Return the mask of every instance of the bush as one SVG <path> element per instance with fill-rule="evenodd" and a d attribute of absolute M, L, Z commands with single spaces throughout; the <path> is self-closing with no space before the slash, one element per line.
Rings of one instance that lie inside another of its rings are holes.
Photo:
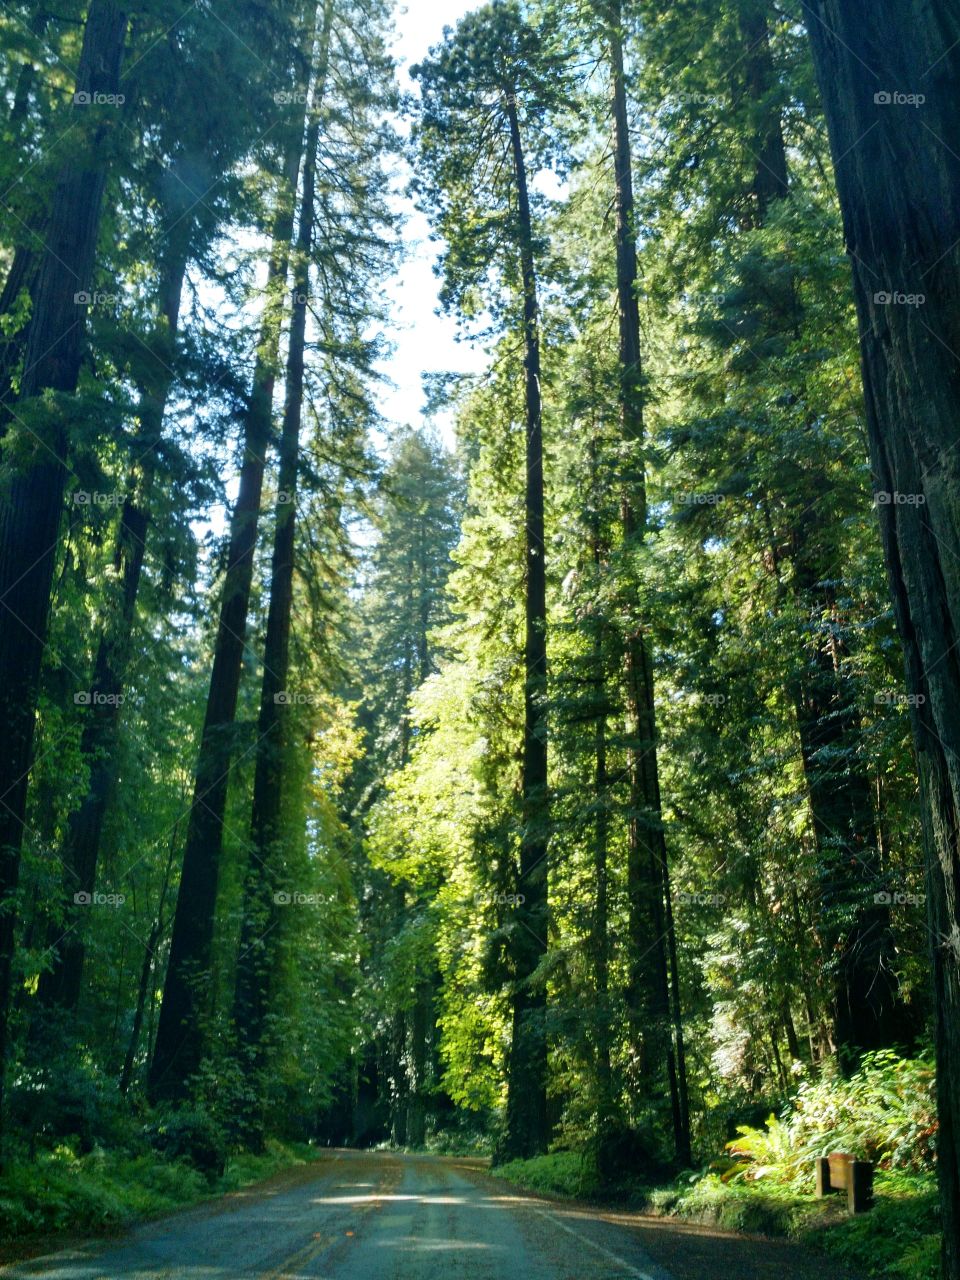
<path fill-rule="evenodd" d="M 490 1156 L 493 1150 L 493 1141 L 489 1135 L 469 1127 L 439 1129 L 426 1137 L 425 1150 L 433 1154 L 460 1156 Z"/>
<path fill-rule="evenodd" d="M 68 1231 L 94 1234 L 111 1233 L 148 1216 L 169 1212 L 205 1198 L 212 1190 L 209 1178 L 182 1159 L 168 1163 L 154 1155 L 130 1156 L 100 1149 L 79 1157 L 67 1146 L 61 1146 L 31 1163 L 11 1164 L 0 1177 L 0 1243 L 8 1243 L 37 1235 Z M 268 1141 L 266 1156 L 243 1155 L 231 1161 L 214 1189 L 221 1193 L 264 1179 L 290 1165 L 301 1163 L 312 1154 L 309 1148 L 300 1147 L 296 1150 Z"/>
<path fill-rule="evenodd" d="M 798 1185 L 809 1177 L 814 1158 L 835 1151 L 846 1151 L 860 1158 L 872 1160 L 885 1170 L 930 1171 L 934 1163 L 936 1128 L 934 1067 L 928 1058 L 904 1059 L 889 1050 L 865 1056 L 860 1070 L 848 1080 L 829 1072 L 815 1083 L 804 1082 L 779 1119 L 771 1115 L 764 1130 L 743 1126 L 727 1148 L 739 1162 L 733 1176 L 751 1180 L 765 1179 Z"/>
<path fill-rule="evenodd" d="M 593 1162 L 587 1156 L 574 1152 L 558 1152 L 526 1160 L 516 1160 L 502 1164 L 493 1170 L 495 1175 L 526 1189 L 543 1194 L 565 1197 L 591 1197 L 599 1192 L 599 1183 Z"/>
<path fill-rule="evenodd" d="M 227 1146 L 223 1132 L 207 1112 L 199 1108 L 182 1108 L 162 1113 L 145 1131 L 152 1148 L 168 1160 L 184 1159 L 211 1180 L 222 1177 L 227 1161 Z"/>
<path fill-rule="evenodd" d="M 198 1173 L 183 1166 L 159 1166 L 148 1157 L 130 1158 L 97 1150 L 86 1157 L 77 1157 L 68 1148 L 61 1147 L 32 1164 L 10 1166 L 0 1180 L 0 1240 L 8 1241 L 43 1232 L 74 1231 L 98 1233 L 115 1231 L 147 1214 L 166 1211 L 197 1199 L 205 1183 Z"/>
<path fill-rule="evenodd" d="M 874 1276 L 896 1278 L 900 1280 L 938 1280 L 940 1273 L 940 1235 L 939 1198 L 935 1180 L 931 1175 L 884 1173 L 878 1176 L 876 1206 L 870 1213 L 838 1224 L 814 1240 L 818 1247 Z"/>
<path fill-rule="evenodd" d="M 937 1190 L 933 1176 L 880 1171 L 876 1180 L 876 1204 L 871 1212 L 851 1219 L 842 1214 L 836 1200 L 816 1200 L 812 1192 L 812 1175 L 809 1171 L 803 1192 L 781 1182 L 726 1181 L 717 1173 L 690 1176 L 671 1187 L 653 1192 L 646 1201 L 648 1210 L 726 1229 L 797 1239 L 816 1250 L 836 1257 L 863 1274 L 893 1280 L 938 1280 L 940 1239 Z"/>
<path fill-rule="evenodd" d="M 21 1070 L 9 1090 L 10 1127 L 27 1138 L 32 1149 L 37 1145 L 50 1147 L 69 1140 L 84 1154 L 109 1142 L 114 1147 L 127 1143 L 136 1148 L 138 1135 L 128 1120 L 115 1084 L 101 1075 L 97 1069 L 87 1063 L 53 1057 L 44 1065 Z"/>

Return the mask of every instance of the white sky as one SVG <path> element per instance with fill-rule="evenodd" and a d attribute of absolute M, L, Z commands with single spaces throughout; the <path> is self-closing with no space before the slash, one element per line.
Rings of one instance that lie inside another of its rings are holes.
<path fill-rule="evenodd" d="M 387 286 L 386 293 L 392 304 L 394 328 L 390 335 L 396 349 L 391 359 L 383 364 L 384 373 L 396 384 L 396 389 L 383 388 L 380 399 L 384 414 L 394 425 L 415 425 L 421 420 L 424 401 L 421 373 L 446 371 L 479 372 L 485 364 L 484 352 L 456 339 L 457 328 L 454 319 L 437 315 L 439 281 L 432 271 L 439 247 L 429 241 L 429 224 L 408 199 L 404 199 L 406 259 L 395 278 Z M 399 62 L 398 77 L 402 90 L 414 88 L 407 72 L 441 39 L 444 25 L 453 25 L 461 16 L 478 5 L 478 0 L 406 0 L 396 8 L 394 53 Z M 448 415 L 437 416 L 435 423 L 447 443 L 452 443 L 452 426 Z"/>

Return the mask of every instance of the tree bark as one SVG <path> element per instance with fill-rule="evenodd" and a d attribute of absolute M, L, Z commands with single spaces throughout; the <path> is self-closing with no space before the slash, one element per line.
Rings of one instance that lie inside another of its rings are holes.
<path fill-rule="evenodd" d="M 590 683 L 592 699 L 595 812 L 593 838 L 593 864 L 595 884 L 595 897 L 591 923 L 591 943 L 596 1001 L 595 1055 L 597 1127 L 597 1167 L 602 1181 L 606 1182 L 616 1175 L 609 1158 L 610 1142 L 616 1127 L 616 1110 L 613 1085 L 612 1054 L 613 1033 L 610 1004 L 609 851 L 610 819 L 608 792 L 610 784 L 607 743 L 607 722 L 610 711 L 607 686 L 607 658 L 603 624 L 600 617 L 594 617 L 591 653 L 593 669 Z M 603 545 L 600 523 L 596 472 L 597 444 L 596 433 L 590 443 L 590 505 L 594 514 L 591 531 L 591 549 L 594 572 L 599 582 L 608 548 Z"/>
<path fill-rule="evenodd" d="M 129 473 L 113 554 L 113 566 L 120 585 L 119 597 L 109 608 L 97 648 L 80 749 L 81 757 L 89 772 L 87 790 L 80 805 L 70 813 L 61 858 L 65 870 L 63 918 L 48 923 L 47 946 L 53 951 L 52 967 L 41 975 L 36 999 L 41 1015 L 53 1008 L 75 1011 L 80 995 L 85 951 L 83 929 L 87 908 L 76 905 L 76 895 L 94 893 L 104 821 L 116 783 L 119 720 L 129 663 L 136 610 L 150 520 L 150 491 L 157 463 L 168 396 L 174 380 L 172 368 L 189 244 L 189 223 L 184 221 L 171 241 L 162 268 L 159 296 L 162 327 L 154 339 L 155 368 L 153 384 L 141 386 L 138 411 L 139 427 L 134 446 L 138 454 Z"/>
<path fill-rule="evenodd" d="M 516 188 L 522 277 L 526 426 L 526 473 L 525 496 L 526 533 L 524 738 L 522 764 L 523 827 L 517 892 L 526 900 L 516 909 L 519 919 L 514 934 L 514 979 L 511 1052 L 509 1056 L 506 1149 L 514 1158 L 528 1158 L 546 1151 L 548 1136 L 546 1098 L 546 992 L 542 985 L 534 986 L 531 979 L 547 950 L 549 816 L 546 695 L 547 691 L 546 596 L 540 333 L 534 246 L 525 159 L 515 95 L 509 93 L 506 103 Z"/>
<path fill-rule="evenodd" d="M 23 292 L 33 292 L 40 260 L 40 249 L 44 242 L 43 232 L 27 226 L 22 229 L 31 238 L 26 243 L 18 240 L 0 295 L 0 315 L 5 316 L 10 312 Z M 27 326 L 17 332 L 5 335 L 0 342 L 0 440 L 11 417 L 11 404 L 14 397 L 12 382 L 14 369 L 22 356 L 27 337 Z M 30 98 L 37 81 L 37 69 L 32 60 L 21 64 L 9 117 L 8 143 L 15 148 L 19 147 L 24 136 Z M 30 19 L 29 29 L 32 35 L 42 38 L 51 16 L 45 10 L 37 10 Z"/>
<path fill-rule="evenodd" d="M 238 494 L 232 515 L 228 553 L 206 710 L 200 745 L 169 956 L 149 1082 L 152 1099 L 183 1099 L 203 1056 L 206 976 L 210 967 L 229 776 L 233 753 L 233 730 L 241 676 L 266 456 L 272 430 L 275 381 L 302 147 L 302 134 L 289 147 L 282 173 L 268 269 L 267 294 L 251 390 L 244 423 L 243 454 Z"/>
<path fill-rule="evenodd" d="M 862 1051 L 906 1042 L 911 1037 L 895 972 L 895 947 L 888 908 L 873 898 L 882 889 L 872 788 L 860 755 L 861 716 L 839 668 L 839 648 L 832 629 L 826 632 L 819 619 L 835 607 L 830 588 L 825 584 L 836 568 L 822 552 L 815 503 L 827 492 L 828 481 L 811 474 L 808 487 L 796 502 L 803 510 L 791 519 L 788 554 L 793 566 L 789 588 L 802 611 L 817 611 L 813 652 L 788 691 L 796 708 L 798 733 L 818 856 L 821 945 L 832 988 L 835 1041 L 843 1066 L 853 1067 Z M 739 0 L 738 21 L 744 48 L 742 68 L 748 108 L 755 118 L 749 151 L 757 158 L 745 228 L 763 228 L 776 203 L 789 195 L 789 170 L 766 6 L 763 0 Z M 795 335 L 802 333 L 803 313 L 792 276 L 770 285 L 780 295 L 774 312 Z M 781 558 L 777 545 L 772 547 L 774 562 Z"/>
<path fill-rule="evenodd" d="M 960 751 L 960 479 L 957 450 L 960 407 L 960 162 L 950 143 L 960 111 L 960 15 L 955 7 L 922 0 L 804 0 L 803 6 L 828 123 L 859 320 L 868 433 L 885 557 L 905 660 L 906 691 L 912 700 L 912 724 L 919 765 L 936 1027 L 939 1130 L 938 1155 L 943 1235 L 943 1273 L 947 1280 L 960 1280 Z M 924 95 L 924 103 L 899 102 L 895 95 Z"/>
<path fill-rule="evenodd" d="M 42 422 L 35 416 L 38 433 L 35 455 L 12 480 L 0 510 L 0 717 L 4 725 L 0 754 L 0 1111 L 2 1105 L 16 920 L 16 900 L 41 663 L 45 641 L 66 478 L 65 461 L 69 437 L 69 399 L 76 391 L 82 358 L 86 307 L 76 296 L 90 287 L 107 176 L 107 138 L 111 131 L 108 107 L 74 104 L 74 112 L 96 112 L 82 150 L 61 169 L 52 201 L 49 232 L 38 277 L 19 403 L 31 401 L 40 409 L 40 397 L 47 393 Z M 116 95 L 127 29 L 127 13 L 111 0 L 92 0 L 87 16 L 76 84 L 77 93 Z"/>
<path fill-rule="evenodd" d="M 788 195 L 788 168 L 781 112 L 778 103 L 770 98 L 777 90 L 777 77 L 771 52 L 767 0 L 738 0 L 738 24 L 744 46 L 743 71 L 748 108 L 757 114 L 757 125 L 750 149 L 757 161 L 750 193 L 751 205 L 742 223 L 747 227 L 763 225 L 772 202 Z"/>
<path fill-rule="evenodd" d="M 321 104 L 325 88 L 333 11 L 332 0 L 324 1 L 311 117 L 306 136 L 299 221 L 294 262 L 294 287 L 288 348 L 284 414 L 279 451 L 279 474 L 255 766 L 251 823 L 251 857 L 244 888 L 244 907 L 236 974 L 234 1015 L 239 1051 L 245 1068 L 258 1080 L 269 1062 L 268 1014 L 282 928 L 282 910 L 275 899 L 284 881 L 282 816 L 289 695 L 290 642 L 294 596 L 297 492 L 305 383 L 306 330 L 314 227 Z M 263 1111 L 259 1103 L 250 1113 L 244 1138 L 255 1149 L 263 1144 Z M 258 1100 L 266 1092 L 257 1088 Z"/>
<path fill-rule="evenodd" d="M 426 1138 L 426 1085 L 428 1062 L 427 1036 L 433 1009 L 433 996 L 432 983 L 422 978 L 417 984 L 411 1020 L 410 1073 L 410 1087 L 408 1107 L 408 1140 L 410 1145 L 416 1148 L 423 1148 Z"/>
<path fill-rule="evenodd" d="M 668 857 L 662 819 L 652 661 L 649 643 L 638 620 L 624 640 L 624 690 L 630 741 L 628 751 L 630 802 L 628 821 L 628 1000 L 631 1013 L 631 1035 L 643 1073 L 645 1091 L 655 1093 L 664 1078 L 669 1088 L 676 1155 L 681 1164 L 691 1160 L 679 988 L 672 913 L 668 899 Z M 621 522 L 625 544 L 643 540 L 647 526 L 646 480 L 644 456 L 643 375 L 640 349 L 637 259 L 631 151 L 622 42 L 622 5 L 616 0 L 606 8 L 606 32 L 611 78 L 616 209 L 616 263 L 620 352 L 620 403 L 622 435 L 627 457 L 621 502 Z"/>
<path fill-rule="evenodd" d="M 809 662 L 792 689 L 818 860 L 820 940 L 833 995 L 834 1038 L 842 1066 L 852 1070 L 863 1051 L 905 1044 L 911 1036 L 896 976 L 896 953 L 889 906 L 875 899 L 884 888 L 879 858 L 873 790 L 859 754 L 862 716 L 837 668 L 833 636 L 820 633 Z M 810 570 L 809 545 L 801 538 L 794 561 L 793 586 L 804 608 L 821 601 L 829 608 L 829 591 L 822 586 L 823 575 Z"/>

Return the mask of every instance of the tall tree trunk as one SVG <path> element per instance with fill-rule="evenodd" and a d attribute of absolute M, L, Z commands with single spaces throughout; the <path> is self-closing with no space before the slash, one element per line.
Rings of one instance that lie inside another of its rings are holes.
<path fill-rule="evenodd" d="M 960 161 L 950 144 L 960 112 L 960 12 L 953 6 L 920 0 L 804 0 L 803 6 L 828 123 L 859 319 L 868 433 L 883 543 L 898 627 L 905 652 L 905 669 L 920 776 L 928 915 L 935 999 L 939 1129 L 938 1156 L 943 1232 L 943 1273 L 947 1280 L 960 1280 L 960 739 L 960 479 L 957 450 L 960 405 Z M 924 95 L 919 106 L 896 100 L 896 95 Z"/>
<path fill-rule="evenodd" d="M 821 942 L 832 985 L 835 1043 L 844 1065 L 854 1066 L 859 1052 L 904 1042 L 910 1032 L 895 973 L 895 947 L 888 908 L 873 898 L 882 889 L 872 788 L 860 755 L 861 717 L 841 672 L 833 626 L 825 635 L 818 617 L 811 659 L 789 691 L 796 707 L 798 732 L 818 855 Z M 763 227 L 776 203 L 789 195 L 789 172 L 765 0 L 739 0 L 738 20 L 744 47 L 742 71 L 755 128 L 749 150 L 757 159 L 745 227 Z M 814 504 L 824 490 L 813 485 L 806 495 L 810 499 L 791 528 L 791 591 L 801 609 L 827 614 L 835 607 L 827 581 L 836 569 L 822 554 Z M 796 336 L 802 332 L 803 318 L 794 280 L 789 276 L 769 283 L 780 294 L 776 311 Z"/>
<path fill-rule="evenodd" d="M 202 1061 L 205 1041 L 206 977 L 210 966 L 228 784 L 233 753 L 234 723 L 242 669 L 266 456 L 272 432 L 274 392 L 303 139 L 301 134 L 290 144 L 281 177 L 268 272 L 266 301 L 250 395 L 244 422 L 243 454 L 238 493 L 231 520 L 229 546 L 206 710 L 199 751 L 179 889 L 149 1085 L 152 1098 L 182 1099 L 189 1094 L 189 1082 Z"/>
<path fill-rule="evenodd" d="M 770 96 L 778 92 L 778 82 L 771 52 L 767 0 L 738 0 L 738 24 L 744 47 L 742 68 L 748 108 L 756 115 L 756 126 L 750 150 L 756 161 L 751 190 L 752 204 L 743 222 L 746 227 L 764 225 L 771 203 L 788 195 L 788 170 L 780 104 Z"/>
<path fill-rule="evenodd" d="M 38 230 L 26 225 L 22 230 L 29 238 L 26 242 L 18 240 L 0 295 L 0 316 L 8 315 L 24 291 L 32 293 L 36 280 L 44 237 Z M 13 373 L 22 355 L 27 338 L 27 326 L 17 332 L 5 334 L 0 342 L 0 440 L 11 417 L 11 403 L 13 399 Z M 9 128 L 6 140 L 15 150 L 23 143 L 30 98 L 37 81 L 37 67 L 31 59 L 23 63 L 17 78 L 13 101 L 8 119 Z M 38 38 L 42 37 L 49 23 L 50 14 L 39 8 L 32 16 L 29 25 L 30 33 Z"/>
<path fill-rule="evenodd" d="M 65 870 L 63 918 L 49 922 L 47 944 L 53 955 L 51 968 L 41 975 L 37 996 L 40 1014 L 55 1007 L 74 1011 L 79 999 L 85 950 L 83 929 L 87 908 L 77 904 L 77 895 L 90 896 L 94 891 L 104 822 L 116 781 L 120 710 L 128 672 L 137 599 L 141 581 L 150 517 L 150 492 L 158 460 L 167 401 L 174 378 L 172 369 L 189 245 L 189 222 L 183 219 L 167 246 L 159 292 L 162 326 L 153 340 L 154 365 L 151 385 L 141 385 L 138 411 L 139 427 L 135 441 L 136 457 L 129 475 L 114 548 L 113 565 L 120 586 L 119 597 L 109 612 L 98 642 L 79 754 L 89 771 L 87 790 L 79 806 L 70 813 L 61 858 Z"/>
<path fill-rule="evenodd" d="M 41 237 L 37 235 L 34 244 L 18 243 L 0 296 L 0 316 L 7 316 L 12 312 L 25 292 L 32 297 L 35 291 L 40 260 Z M 13 405 L 16 399 L 14 387 L 14 374 L 23 356 L 29 333 L 29 320 L 23 327 L 0 338 L 0 440 L 2 440 L 14 415 Z"/>
<path fill-rule="evenodd" d="M 817 618 L 813 653 L 793 687 L 801 752 L 818 857 L 820 939 L 833 994 L 834 1038 L 842 1066 L 852 1070 L 863 1051 L 903 1044 L 911 1037 L 896 975 L 896 950 L 889 906 L 876 899 L 884 887 L 878 846 L 874 792 L 858 748 L 863 729 L 859 710 L 839 669 L 834 626 L 826 630 Z M 822 585 L 829 572 L 812 571 L 804 538 L 797 547 L 791 584 L 803 608 L 831 608 L 830 590 Z"/>
<path fill-rule="evenodd" d="M 118 1087 L 121 1094 L 126 1094 L 132 1081 L 147 1004 L 152 992 L 157 949 L 163 936 L 166 925 L 165 908 L 170 886 L 174 858 L 179 839 L 179 821 L 175 825 L 169 841 L 168 853 L 155 920 L 145 946 L 132 1027 Z"/>
<path fill-rule="evenodd" d="M 426 1081 L 428 1062 L 427 1036 L 433 1009 L 433 986 L 427 979 L 421 979 L 416 985 L 415 1000 L 411 1018 L 410 1073 L 410 1090 L 408 1108 L 408 1143 L 414 1147 L 423 1147 L 426 1137 Z"/>
<path fill-rule="evenodd" d="M 597 1167 L 602 1181 L 606 1182 L 617 1173 L 609 1160 L 610 1144 L 616 1125 L 612 1064 L 613 1031 L 610 1005 L 609 850 L 610 816 L 608 797 L 610 782 L 608 766 L 607 722 L 610 711 L 607 684 L 607 655 L 603 623 L 600 617 L 594 617 L 591 649 L 592 669 L 590 682 L 594 739 L 593 750 L 595 810 L 593 838 L 593 860 L 595 895 L 591 924 L 591 946 L 596 1000 L 594 1049 L 597 1120 Z M 597 492 L 597 447 L 596 428 L 590 444 L 590 508 L 594 513 L 590 535 L 594 572 L 599 582 L 608 549 L 602 543 L 599 496 Z"/>
<path fill-rule="evenodd" d="M 686 1090 L 678 973 L 669 958 L 677 955 L 671 910 L 668 914 L 668 857 L 662 821 L 652 660 L 649 644 L 639 621 L 625 639 L 624 684 L 630 740 L 628 751 L 630 802 L 628 825 L 628 976 L 631 1034 L 645 1079 L 645 1091 L 653 1093 L 665 1075 L 669 1088 L 676 1155 L 684 1165 L 690 1162 L 690 1135 L 685 1103 Z M 631 151 L 622 42 L 622 5 L 615 0 L 605 10 L 613 108 L 616 211 L 616 257 L 620 352 L 620 412 L 627 461 L 621 505 L 621 521 L 625 544 L 643 540 L 646 528 L 646 481 L 644 456 L 643 378 L 640 346 L 636 240 Z M 676 1013 L 671 1017 L 671 993 Z"/>
<path fill-rule="evenodd" d="M 414 1147 L 424 1147 L 426 1139 L 427 1100 L 426 1091 L 430 1060 L 428 1040 L 431 1028 L 435 1025 L 435 957 L 431 954 L 431 962 L 434 967 L 428 976 L 420 975 L 415 987 L 415 1002 L 411 1019 L 411 1032 L 408 1119 L 408 1141 Z M 415 643 L 417 679 L 421 686 L 430 673 L 430 646 L 429 642 L 430 612 L 429 570 L 426 540 L 425 518 L 421 518 L 417 527 L 416 583 L 419 594 Z M 405 745 L 401 768 L 406 764 L 409 751 L 409 739 Z M 413 688 L 406 690 L 403 706 L 408 707 Z M 409 715 L 405 714 L 405 722 L 409 726 Z"/>
<path fill-rule="evenodd" d="M 0 509 L 0 718 L 5 728 L 0 743 L 0 1111 L 2 1106 L 16 921 L 16 900 L 39 681 L 62 512 L 69 430 L 69 399 L 77 389 L 85 330 L 85 308 L 75 296 L 90 287 L 107 175 L 107 139 L 112 130 L 100 107 L 75 104 L 73 112 L 95 112 L 82 151 L 62 168 L 52 200 L 48 238 L 37 283 L 20 394 L 21 403 L 52 392 L 33 458 L 13 477 Z M 92 0 L 87 16 L 76 84 L 77 92 L 116 95 L 127 28 L 127 14 L 111 0 Z"/>
<path fill-rule="evenodd" d="M 546 581 L 544 519 L 544 482 L 539 315 L 532 226 L 525 160 L 515 95 L 509 95 L 507 105 L 518 209 L 523 297 L 526 440 L 525 522 L 526 532 L 524 741 L 522 763 L 523 832 L 521 842 L 518 893 L 525 898 L 514 935 L 514 980 L 511 1051 L 509 1056 L 506 1149 L 515 1158 L 528 1158 L 545 1151 L 549 1137 L 546 1101 L 546 992 L 542 984 L 533 986 L 532 977 L 547 949 L 549 804 L 547 762 L 547 716 Z"/>
<path fill-rule="evenodd" d="M 269 1061 L 268 1018 L 272 985 L 282 933 L 281 914 L 275 896 L 283 886 L 282 815 L 284 792 L 284 755 L 287 748 L 288 683 L 295 572 L 296 508 L 305 381 L 306 328 L 314 228 L 320 120 L 319 109 L 325 87 L 333 9 L 332 0 L 325 0 L 310 124 L 307 131 L 299 221 L 294 266 L 294 289 L 288 350 L 284 416 L 280 444 L 278 486 L 252 804 L 250 864 L 244 887 L 244 907 L 236 974 L 234 1015 L 241 1061 L 257 1083 Z M 244 1137 L 255 1150 L 262 1144 L 263 1133 L 262 1089 L 255 1085 L 257 1104 L 252 1108 Z"/>

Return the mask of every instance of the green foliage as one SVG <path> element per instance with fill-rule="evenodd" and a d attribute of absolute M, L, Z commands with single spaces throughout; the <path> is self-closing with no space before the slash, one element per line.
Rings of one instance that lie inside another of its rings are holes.
<path fill-rule="evenodd" d="M 576 106 L 562 37 L 548 10 L 542 23 L 534 23 L 517 0 L 495 0 L 466 15 L 424 62 L 410 69 L 421 88 L 421 108 L 414 127 L 417 167 L 416 194 L 444 241 L 442 302 L 468 321 L 489 313 L 500 318 L 515 304 L 518 279 L 518 209 L 512 172 L 511 112 L 516 112 L 531 180 L 538 169 L 564 167 L 563 134 L 555 128 L 555 118 Z"/>
<path fill-rule="evenodd" d="M 131 1138 L 133 1122 L 125 1113 L 114 1082 L 87 1061 L 78 1062 L 69 1051 L 62 1048 L 59 1053 L 52 1051 L 44 1065 L 25 1069 L 18 1074 L 9 1093 L 10 1116 L 23 1140 L 50 1148 L 64 1141 L 74 1142 L 83 1153 L 103 1144 L 122 1146 L 124 1135 Z"/>
<path fill-rule="evenodd" d="M 16 924 L 6 1125 L 13 1163 L 0 1181 L 3 1231 L 105 1230 L 283 1167 L 290 1150 L 229 1156 L 247 1116 L 262 1112 L 272 1133 L 485 1152 L 502 1124 L 523 924 L 512 890 L 523 822 L 525 447 L 517 140 L 527 160 L 542 339 L 549 651 L 549 922 L 533 982 L 546 989 L 550 1108 L 559 1152 L 499 1170 L 514 1183 L 561 1196 L 622 1192 L 660 1175 L 673 1126 L 664 1089 L 651 1088 L 648 1048 L 666 1015 L 639 1007 L 632 969 L 655 949 L 629 932 L 643 875 L 635 837 L 660 816 L 636 812 L 624 653 L 639 636 L 650 654 L 659 783 L 677 947 L 676 975 L 697 1155 L 709 1157 L 739 1132 L 706 1175 L 654 1193 L 656 1207 L 741 1229 L 800 1234 L 835 1210 L 810 1201 L 812 1158 L 839 1148 L 878 1161 L 880 1201 L 871 1217 L 813 1235 L 828 1251 L 885 1276 L 931 1276 L 937 1228 L 929 1184 L 937 1132 L 931 1059 L 919 1053 L 929 1012 L 926 916 L 919 906 L 918 797 L 902 671 L 871 500 L 850 273 L 808 49 L 796 16 L 747 0 L 620 5 L 494 0 L 469 12 L 412 71 L 411 189 L 437 240 L 441 305 L 488 345 L 482 375 L 433 374 L 431 407 L 455 418 L 455 444 L 408 423 L 383 446 L 378 400 L 395 226 L 391 168 L 398 103 L 386 0 L 331 0 L 331 45 L 319 104 L 290 667 L 275 873 L 287 899 L 269 914 L 264 1060 L 253 1073 L 235 1052 L 234 991 L 240 946 L 273 516 L 261 516 L 237 710 L 224 732 L 233 753 L 210 974 L 201 975 L 207 1051 L 185 1107 L 152 1115 L 144 1098 L 224 580 L 225 510 L 236 479 L 261 328 L 285 350 L 290 272 L 261 287 L 272 226 L 301 203 L 287 153 L 303 132 L 310 3 L 227 0 L 178 12 L 156 0 L 130 24 L 125 110 L 111 150 L 95 275 L 79 395 L 18 405 L 31 276 L 13 280 L 0 317 L 0 481 L 31 462 L 53 415 L 69 429 L 67 497 L 42 674 L 20 886 L 1 907 Z M 12 216 L 0 233 L 4 274 L 44 239 L 60 139 L 89 126 L 68 113 L 85 7 L 67 0 L 53 13 L 20 2 L 0 16 L 1 168 Z M 620 13 L 640 271 L 643 438 L 624 438 L 610 127 L 610 16 Z M 835 1065 L 845 977 L 864 955 L 868 995 L 888 982 L 897 1015 L 873 1042 L 898 1047 Z M 94 793 L 98 762 L 110 762 L 95 878 L 114 905 L 76 912 L 69 836 Z M 84 942 L 83 984 L 77 1008 L 44 1008 L 40 993 L 66 936 Z M 77 692 L 90 686 L 102 648 L 117 660 L 125 702 L 101 738 Z M 120 609 L 132 549 L 117 539 L 125 498 L 145 515 L 143 578 L 127 615 Z M 165 296 L 177 251 L 186 269 L 180 299 Z M 280 495 L 269 456 L 262 510 Z M 285 370 L 269 358 L 277 411 Z"/>
<path fill-rule="evenodd" d="M 599 1192 L 600 1186 L 594 1167 L 589 1159 L 576 1152 L 564 1151 L 530 1159 L 512 1161 L 495 1166 L 495 1175 L 531 1191 L 561 1197 L 589 1197 Z"/>
<path fill-rule="evenodd" d="M 779 1119 L 771 1114 L 764 1130 L 743 1126 L 726 1148 L 745 1166 L 736 1176 L 749 1181 L 767 1180 L 798 1185 L 807 1181 L 814 1158 L 839 1151 L 876 1162 L 881 1168 L 921 1172 L 934 1167 L 936 1122 L 933 1063 L 927 1058 L 904 1059 L 889 1050 L 866 1055 L 859 1071 L 847 1079 L 835 1071 L 825 1073 L 819 1080 L 803 1083 Z"/>
<path fill-rule="evenodd" d="M 780 1236 L 795 1236 L 812 1216 L 819 1216 L 818 1210 L 810 1201 L 786 1188 L 760 1189 L 752 1185 L 732 1184 L 713 1173 L 666 1190 L 651 1193 L 650 1204 L 654 1211 L 676 1215 L 698 1222 L 728 1229 Z"/>
<path fill-rule="evenodd" d="M 935 1183 L 931 1175 L 879 1173 L 875 1181 L 876 1205 L 869 1213 L 848 1219 L 831 1200 L 816 1200 L 812 1194 L 813 1170 L 808 1164 L 805 1189 L 770 1180 L 734 1183 L 715 1173 L 697 1175 L 646 1195 L 643 1204 L 650 1211 L 722 1228 L 796 1239 L 868 1276 L 899 1277 L 903 1280 L 936 1280 L 939 1275 L 939 1209 Z"/>
<path fill-rule="evenodd" d="M 428 1136 L 425 1150 L 441 1155 L 476 1156 L 492 1156 L 494 1141 L 490 1131 L 492 1126 L 489 1118 L 481 1114 L 478 1118 L 479 1123 L 470 1123 L 476 1118 L 469 1115 L 454 1126 L 437 1129 Z"/>
<path fill-rule="evenodd" d="M 146 1134 L 152 1148 L 165 1159 L 170 1161 L 185 1160 L 212 1182 L 223 1175 L 227 1157 L 226 1137 L 215 1121 L 206 1111 L 196 1107 L 175 1109 L 161 1114 L 147 1127 Z"/>
<path fill-rule="evenodd" d="M 939 1203 L 935 1181 L 931 1176 L 881 1175 L 878 1184 L 877 1205 L 869 1214 L 839 1223 L 828 1231 L 812 1235 L 811 1239 L 828 1254 L 872 1276 L 896 1277 L 900 1280 L 937 1280 L 940 1275 L 940 1250 L 941 1244 Z"/>
<path fill-rule="evenodd" d="M 231 1158 L 219 1176 L 208 1177 L 186 1159 L 159 1159 L 156 1155 L 131 1156 L 98 1149 L 85 1156 L 77 1156 L 69 1146 L 59 1146 L 31 1163 L 14 1163 L 0 1175 L 0 1243 L 27 1240 L 32 1236 L 68 1232 L 93 1234 L 112 1233 L 147 1217 L 166 1213 L 209 1196 L 248 1185 L 314 1156 L 308 1147 L 290 1148 L 272 1142 L 263 1156 L 244 1155 Z M 183 1146 L 191 1123 L 184 1117 L 179 1130 Z M 192 1128 L 196 1135 L 199 1121 L 194 1116 Z"/>

